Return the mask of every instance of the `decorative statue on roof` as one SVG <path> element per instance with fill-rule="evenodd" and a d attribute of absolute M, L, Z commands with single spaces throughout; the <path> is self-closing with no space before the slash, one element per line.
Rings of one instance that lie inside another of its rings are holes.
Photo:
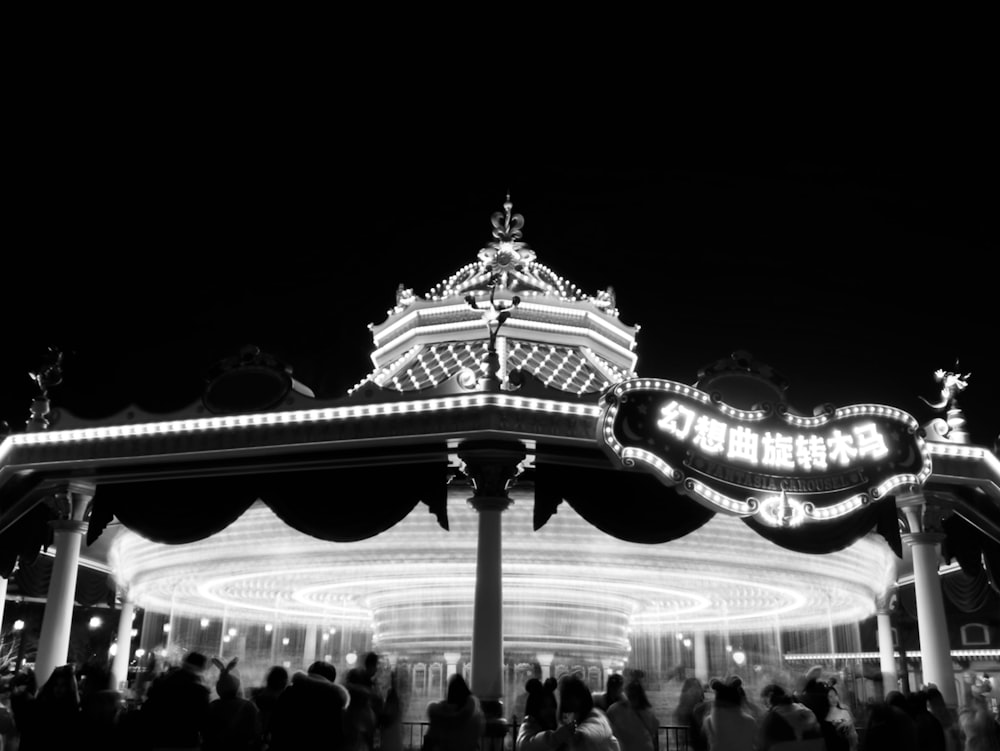
<path fill-rule="evenodd" d="M 929 438 L 943 440 L 956 443 L 969 443 L 969 436 L 965 428 L 966 420 L 964 414 L 959 406 L 957 396 L 968 387 L 971 374 L 960 375 L 960 371 L 952 372 L 940 369 L 935 372 L 935 380 L 941 382 L 942 386 L 939 400 L 933 403 L 922 396 L 918 397 L 935 410 L 947 412 L 947 420 L 936 418 L 924 426 Z M 956 370 L 959 365 L 956 360 Z"/>
<path fill-rule="evenodd" d="M 935 372 L 935 380 L 942 382 L 942 387 L 939 401 L 934 403 L 921 396 L 919 398 L 934 409 L 942 411 L 952 406 L 957 406 L 957 395 L 966 389 L 972 374 L 968 373 L 963 376 L 956 372 L 950 372 L 940 369 Z"/>
<path fill-rule="evenodd" d="M 35 382 L 39 389 L 39 395 L 34 398 L 30 410 L 30 417 L 26 424 L 27 431 L 32 432 L 48 429 L 49 425 L 50 402 L 48 392 L 51 387 L 59 385 L 62 381 L 63 352 L 53 347 L 49 347 L 39 367 L 29 373 L 29 377 Z"/>

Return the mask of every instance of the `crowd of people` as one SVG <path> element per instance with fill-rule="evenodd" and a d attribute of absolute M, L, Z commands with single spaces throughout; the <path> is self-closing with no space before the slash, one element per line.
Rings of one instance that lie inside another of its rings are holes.
<path fill-rule="evenodd" d="M 80 672 L 72 665 L 59 666 L 37 691 L 30 672 L 12 686 L 10 694 L 11 725 L 0 747 L 5 751 L 302 751 L 334 749 L 341 751 L 375 751 L 377 733 L 383 751 L 402 751 L 402 739 L 394 745 L 391 737 L 400 727 L 400 707 L 394 681 L 384 696 L 374 684 L 379 659 L 376 653 L 367 654 L 361 666 L 351 669 L 341 682 L 333 664 L 320 660 L 293 674 L 280 665 L 269 669 L 264 686 L 247 691 L 242 684 L 238 658 L 226 662 L 190 651 L 180 664 L 162 671 L 145 686 L 141 702 L 129 707 L 119 691 L 108 689 L 108 673 Z"/>
<path fill-rule="evenodd" d="M 842 702 L 835 682 L 821 680 L 821 669 L 815 668 L 806 674 L 794 690 L 774 683 L 763 686 L 758 703 L 749 698 L 739 677 L 712 681 L 710 685 L 713 696 L 709 699 L 700 681 L 689 679 L 685 684 L 674 720 L 687 727 L 690 751 L 1000 751 L 1000 722 L 981 695 L 970 693 L 960 711 L 949 710 L 939 689 L 929 686 L 906 695 L 896 690 L 889 692 L 883 701 L 874 702 L 868 707 L 864 734 L 860 734 L 854 715 Z"/>
<path fill-rule="evenodd" d="M 738 677 L 714 679 L 706 684 L 692 677 L 685 681 L 670 724 L 684 731 L 674 736 L 669 748 L 661 748 L 661 724 L 646 693 L 645 677 L 640 669 L 609 676 L 604 691 L 595 692 L 577 675 L 527 679 L 513 734 L 500 729 L 500 743 L 490 748 L 489 723 L 478 699 L 460 673 L 449 676 L 445 698 L 427 704 L 422 751 L 619 751 L 979 751 L 1000 751 L 1000 723 L 981 695 L 971 694 L 959 712 L 947 708 L 940 691 L 933 685 L 906 695 L 896 690 L 868 708 L 863 735 L 850 709 L 842 703 L 835 680 L 824 681 L 821 668 L 814 668 L 791 688 L 771 682 L 752 698 Z M 291 751 L 404 751 L 404 711 L 393 670 L 387 687 L 378 684 L 379 656 L 371 651 L 340 680 L 333 664 L 320 660 L 292 674 L 282 666 L 271 667 L 262 686 L 248 690 L 242 685 L 237 658 L 224 662 L 192 651 L 176 666 L 161 672 L 145 686 L 142 702 L 128 708 L 118 692 L 107 688 L 109 675 L 62 665 L 36 692 L 29 673 L 13 687 L 10 698 L 13 721 L 5 751 L 54 751 L 58 749 L 117 751 Z"/>

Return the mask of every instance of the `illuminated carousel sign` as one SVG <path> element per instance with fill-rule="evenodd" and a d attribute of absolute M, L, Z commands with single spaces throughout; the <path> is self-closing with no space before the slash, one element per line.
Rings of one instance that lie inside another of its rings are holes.
<path fill-rule="evenodd" d="M 683 491 L 716 511 L 742 516 L 756 515 L 762 522 L 776 526 L 796 526 L 807 521 L 838 518 L 878 500 L 900 485 L 923 483 L 932 469 L 914 417 L 888 406 L 864 404 L 832 409 L 813 417 L 790 414 L 783 407 L 748 410 L 734 408 L 694 387 L 666 380 L 632 379 L 619 384 L 608 393 L 598 423 L 598 441 L 626 467 L 651 471 L 668 485 L 681 485 Z"/>

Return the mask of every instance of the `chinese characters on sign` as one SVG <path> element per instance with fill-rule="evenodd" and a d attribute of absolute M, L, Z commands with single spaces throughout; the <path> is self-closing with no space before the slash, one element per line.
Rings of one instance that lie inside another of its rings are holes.
<path fill-rule="evenodd" d="M 783 408 L 746 410 L 734 408 L 693 387 L 667 380 L 635 379 L 616 385 L 598 422 L 598 436 L 605 450 L 624 465 L 655 473 L 662 481 L 714 509 L 743 516 L 758 514 L 767 523 L 791 527 L 806 520 L 826 520 L 842 517 L 883 498 L 899 485 L 922 483 L 932 470 L 915 418 L 900 410 L 880 405 L 862 404 L 826 410 L 812 417 L 794 414 Z"/>
<path fill-rule="evenodd" d="M 885 458 L 889 452 L 883 436 L 874 422 L 855 423 L 848 431 L 833 427 L 824 435 L 772 431 L 768 430 L 761 432 L 743 425 L 732 425 L 671 399 L 661 410 L 657 427 L 680 441 L 688 441 L 706 455 L 718 457 L 756 467 L 787 471 L 824 472 L 830 469 L 846 468 L 865 459 L 878 460 Z"/>

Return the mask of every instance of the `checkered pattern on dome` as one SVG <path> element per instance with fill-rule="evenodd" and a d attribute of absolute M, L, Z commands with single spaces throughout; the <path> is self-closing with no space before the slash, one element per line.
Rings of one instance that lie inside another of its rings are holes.
<path fill-rule="evenodd" d="M 435 386 L 464 369 L 469 368 L 480 374 L 484 373 L 487 345 L 484 341 L 473 343 L 441 343 L 425 348 L 414 358 L 408 362 L 403 362 L 398 370 L 384 382 L 383 387 L 406 392 L 421 390 Z"/>
<path fill-rule="evenodd" d="M 589 360 L 578 348 L 515 341 L 508 341 L 506 352 L 506 371 L 521 369 L 531 374 L 547 386 L 575 394 L 598 392 L 631 376 L 607 360 L 588 350 Z M 423 348 L 415 347 L 379 375 L 377 370 L 370 376 L 385 388 L 405 392 L 417 391 L 433 387 L 466 368 L 472 369 L 479 376 L 485 375 L 487 344 L 483 342 L 470 343 L 442 343 Z M 600 369 L 594 366 L 590 360 L 600 363 Z"/>
<path fill-rule="evenodd" d="M 518 368 L 530 373 L 547 386 L 576 394 L 598 392 L 610 385 L 606 377 L 591 365 L 576 347 L 544 345 L 512 342 L 507 354 L 507 365 L 508 371 Z M 604 364 L 612 372 L 619 370 L 605 360 L 593 356 Z"/>

